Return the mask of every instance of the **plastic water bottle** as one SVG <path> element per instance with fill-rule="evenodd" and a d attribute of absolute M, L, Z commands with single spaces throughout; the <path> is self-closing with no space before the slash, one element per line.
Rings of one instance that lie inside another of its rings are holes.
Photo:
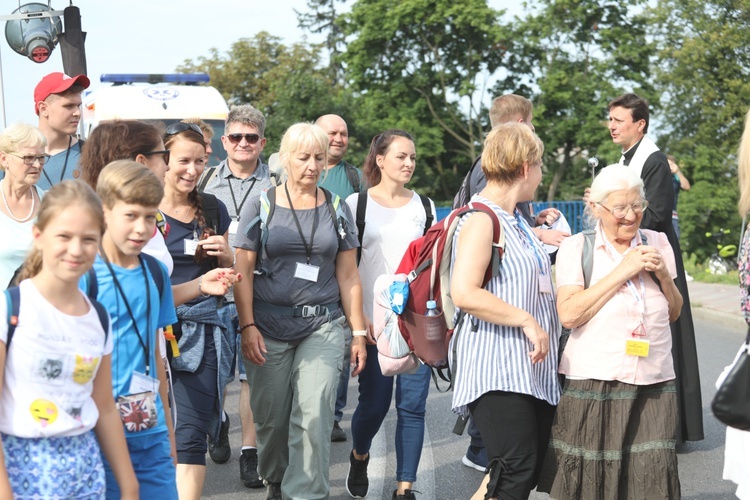
<path fill-rule="evenodd" d="M 426 311 L 425 316 L 438 316 L 439 312 L 437 308 L 437 304 L 435 300 L 428 300 L 426 303 Z"/>
<path fill-rule="evenodd" d="M 444 322 L 437 319 L 431 321 L 429 320 L 425 322 L 426 329 L 425 334 L 426 340 L 431 344 L 435 344 L 440 350 L 445 339 Z M 437 303 L 433 300 L 429 300 L 426 304 L 427 309 L 425 313 L 425 318 L 433 318 L 441 315 L 437 307 Z"/>

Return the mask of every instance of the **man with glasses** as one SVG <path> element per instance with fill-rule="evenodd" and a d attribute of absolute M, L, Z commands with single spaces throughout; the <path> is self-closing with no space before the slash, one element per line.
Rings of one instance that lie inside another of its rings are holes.
<path fill-rule="evenodd" d="M 225 204 L 232 220 L 229 230 L 229 244 L 233 249 L 235 236 L 243 225 L 239 218 L 243 206 L 260 195 L 261 191 L 272 186 L 268 166 L 260 160 L 260 156 L 266 143 L 264 135 L 265 119 L 262 113 L 251 105 L 240 105 L 231 109 L 226 120 L 225 134 L 220 138 L 228 157 L 217 166 L 205 171 L 199 185 L 204 191 L 214 195 Z M 235 359 L 240 375 L 241 388 L 239 409 L 242 429 L 242 447 L 240 459 L 240 476 L 245 487 L 259 488 L 264 485 L 257 472 L 258 458 L 256 446 L 256 437 L 252 414 L 249 402 L 250 390 L 241 358 L 240 337 L 237 333 Z M 220 435 L 209 446 L 209 454 L 215 463 L 226 463 L 232 454 L 228 438 L 229 424 L 228 415 L 222 410 L 222 423 Z M 232 291 L 230 290 L 219 313 L 229 332 L 239 333 L 239 321 Z"/>
<path fill-rule="evenodd" d="M 643 181 L 648 204 L 643 211 L 643 219 L 639 227 L 665 233 L 674 252 L 677 269 L 676 283 L 684 301 L 679 319 L 671 325 L 679 411 L 678 442 L 700 440 L 704 439 L 701 395 L 695 336 L 680 244 L 672 224 L 672 213 L 674 196 L 672 176 L 667 158 L 647 135 L 649 121 L 649 107 L 646 100 L 630 92 L 618 97 L 609 103 L 609 131 L 613 142 L 622 148 L 621 164 L 631 167 L 639 174 Z"/>
<path fill-rule="evenodd" d="M 38 127 L 47 139 L 46 153 L 51 156 L 43 170 L 37 186 L 46 191 L 63 180 L 80 177 L 79 161 L 82 143 L 76 136 L 81 115 L 82 93 L 90 84 L 90 80 L 84 75 L 70 76 L 57 72 L 46 75 L 34 89 L 34 109 L 39 118 Z"/>

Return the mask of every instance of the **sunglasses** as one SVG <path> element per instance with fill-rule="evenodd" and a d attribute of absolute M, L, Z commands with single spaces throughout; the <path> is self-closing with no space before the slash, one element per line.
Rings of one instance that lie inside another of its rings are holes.
<path fill-rule="evenodd" d="M 40 166 L 44 166 L 49 159 L 51 155 L 42 155 L 38 156 L 32 155 L 23 155 L 23 156 L 12 153 L 7 153 L 10 155 L 22 159 L 23 163 L 27 166 L 33 166 L 38 161 Z"/>
<path fill-rule="evenodd" d="M 158 155 L 160 154 L 163 155 L 164 162 L 167 164 L 169 163 L 170 155 L 170 150 L 166 149 L 167 150 L 161 150 L 142 153 L 141 154 L 145 156 Z"/>
<path fill-rule="evenodd" d="M 227 139 L 233 144 L 237 144 L 241 142 L 243 137 L 248 144 L 256 144 L 260 140 L 260 136 L 258 134 L 250 133 L 235 133 L 226 135 Z"/>
<path fill-rule="evenodd" d="M 166 130 L 165 136 L 170 136 L 178 134 L 189 130 L 194 132 L 198 134 L 203 138 L 203 133 L 199 126 L 195 124 L 191 123 L 180 122 L 176 122 L 168 126 Z"/>

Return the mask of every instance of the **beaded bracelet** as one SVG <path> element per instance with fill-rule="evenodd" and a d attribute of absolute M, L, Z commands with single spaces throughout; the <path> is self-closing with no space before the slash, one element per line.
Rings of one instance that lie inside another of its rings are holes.
<path fill-rule="evenodd" d="M 239 331 L 240 333 L 247 328 L 252 327 L 257 327 L 256 323 L 253 322 L 240 327 Z"/>

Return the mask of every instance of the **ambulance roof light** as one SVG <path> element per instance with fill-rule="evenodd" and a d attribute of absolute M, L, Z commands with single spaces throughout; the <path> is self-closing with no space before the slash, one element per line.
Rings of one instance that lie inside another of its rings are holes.
<path fill-rule="evenodd" d="M 209 75 L 205 73 L 193 73 L 189 74 L 102 74 L 99 80 L 103 83 L 112 83 L 116 85 L 135 83 L 169 83 L 193 85 L 200 83 L 208 83 L 210 79 Z"/>

